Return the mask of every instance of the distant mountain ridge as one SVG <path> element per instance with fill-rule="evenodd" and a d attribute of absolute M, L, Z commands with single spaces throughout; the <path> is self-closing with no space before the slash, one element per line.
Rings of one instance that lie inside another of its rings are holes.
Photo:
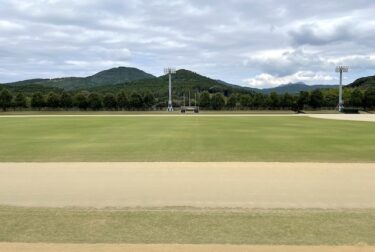
<path fill-rule="evenodd" d="M 291 83 L 282 85 L 272 88 L 260 89 L 259 91 L 265 94 L 269 94 L 273 92 L 275 92 L 279 94 L 289 93 L 290 94 L 296 94 L 302 91 L 312 91 L 316 89 L 318 89 L 337 88 L 339 86 L 335 85 L 308 85 L 302 82 L 297 82 L 299 83 Z"/>
<path fill-rule="evenodd" d="M 292 94 L 296 94 L 302 91 L 311 91 L 317 89 L 335 88 L 339 86 L 335 85 L 308 85 L 302 82 L 296 82 L 298 83 L 293 83 L 283 84 L 276 87 L 270 88 L 264 88 L 264 89 L 249 87 L 245 87 L 246 89 L 265 94 L 269 94 L 273 92 L 275 92 L 278 94 L 283 94 L 287 93 Z M 232 84 L 230 84 L 221 80 L 216 80 L 220 83 L 230 86 L 236 86 Z"/>
<path fill-rule="evenodd" d="M 233 85 L 224 84 L 218 81 L 185 69 L 180 69 L 173 76 L 173 92 L 179 96 L 188 95 L 190 90 L 192 96 L 194 93 L 206 91 L 213 93 L 218 92 L 224 93 L 225 95 L 233 93 L 250 93 L 252 91 L 244 87 Z M 138 80 L 126 83 L 108 86 L 102 86 L 94 87 L 89 91 L 104 92 L 117 92 L 123 90 L 130 92 L 135 90 L 139 91 L 146 90 L 151 92 L 157 96 L 166 96 L 168 93 L 168 75 L 164 75 L 156 78 Z"/>
<path fill-rule="evenodd" d="M 362 88 L 375 87 L 375 76 L 370 76 L 366 77 L 360 78 L 355 81 L 351 84 L 348 85 L 348 87 L 352 87 L 353 88 L 358 87 Z"/>
<path fill-rule="evenodd" d="M 50 79 L 33 79 L 10 83 L 4 83 L 7 85 L 21 86 L 30 85 L 39 85 L 51 87 L 62 88 L 66 90 L 85 89 L 94 87 L 98 86 L 109 85 L 114 85 L 122 83 L 129 82 L 142 79 L 151 79 L 156 77 L 152 75 L 136 68 L 124 67 L 119 67 L 103 71 L 88 77 L 70 77 Z"/>
<path fill-rule="evenodd" d="M 0 84 L 17 92 L 37 90 L 43 91 L 64 90 L 72 91 L 75 90 L 82 90 L 102 92 L 115 92 L 124 89 L 131 91 L 135 90 L 139 91 L 143 91 L 147 90 L 155 93 L 159 93 L 165 95 L 166 90 L 165 86 L 169 78 L 165 75 L 156 77 L 137 68 L 125 67 L 118 67 L 99 72 L 91 76 L 85 77 L 70 77 L 50 79 L 33 79 L 9 83 Z M 246 93 L 257 92 L 265 94 L 269 94 L 273 92 L 280 94 L 290 93 L 291 94 L 297 94 L 302 91 L 311 91 L 317 89 L 337 88 L 339 85 L 308 85 L 302 82 L 292 83 L 286 84 L 271 88 L 260 89 L 249 87 L 245 87 L 210 78 L 185 69 L 180 69 L 173 77 L 173 89 L 178 92 L 186 92 L 191 91 L 197 92 L 208 91 L 212 93 L 221 92 L 227 95 L 231 93 Z M 375 86 L 375 76 L 369 76 L 357 80 L 347 87 L 364 87 Z"/>

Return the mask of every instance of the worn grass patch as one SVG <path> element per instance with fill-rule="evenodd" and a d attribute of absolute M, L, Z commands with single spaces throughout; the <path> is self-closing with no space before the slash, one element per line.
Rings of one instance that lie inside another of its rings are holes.
<path fill-rule="evenodd" d="M 138 209 L 118 210 L 66 209 L 19 208 L 11 207 L 0 207 L 0 242 L 20 242 L 71 243 L 131 243 L 154 244 L 250 244 L 287 245 L 340 245 L 375 244 L 375 210 L 370 210 L 236 210 L 215 210 L 173 209 L 146 210 Z"/>

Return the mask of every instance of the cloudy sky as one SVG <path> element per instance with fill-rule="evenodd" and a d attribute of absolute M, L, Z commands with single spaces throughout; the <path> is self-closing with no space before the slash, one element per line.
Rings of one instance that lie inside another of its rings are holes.
<path fill-rule="evenodd" d="M 44 78 L 68 76 L 86 76 L 111 67 L 124 66 L 137 67 L 155 75 L 160 76 L 165 65 L 188 69 L 208 76 L 235 84 L 256 87 L 270 87 L 285 83 L 302 81 L 308 84 L 337 84 L 337 76 L 334 72 L 334 67 L 339 64 L 350 65 L 351 71 L 345 78 L 346 84 L 361 76 L 375 75 L 375 0 L 316 0 L 312 1 L 290 0 L 108 0 L 0 0 L 0 83 L 39 77 Z"/>

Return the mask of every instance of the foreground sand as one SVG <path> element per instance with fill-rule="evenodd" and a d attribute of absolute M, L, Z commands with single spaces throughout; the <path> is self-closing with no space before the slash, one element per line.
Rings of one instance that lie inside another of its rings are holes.
<path fill-rule="evenodd" d="M 250 208 L 322 208 L 326 209 L 349 208 L 375 208 L 375 164 L 303 163 L 216 163 L 211 163 L 0 163 L 0 205 L 47 207 L 95 207 L 99 208 L 108 207 L 157 207 L 174 206 L 205 207 Z"/>
<path fill-rule="evenodd" d="M 276 252 L 345 252 L 375 252 L 375 247 L 359 246 L 340 246 L 336 247 L 322 246 L 250 246 L 244 245 L 240 246 L 232 245 L 155 245 L 136 245 L 114 244 L 35 244 L 13 243 L 0 243 L 0 251 L 15 252 L 121 252 L 125 251 L 138 252 L 170 252 L 174 251 L 183 252 Z"/>

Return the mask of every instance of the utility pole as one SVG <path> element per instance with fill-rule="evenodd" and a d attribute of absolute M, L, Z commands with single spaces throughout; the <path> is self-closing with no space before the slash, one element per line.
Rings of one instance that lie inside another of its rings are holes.
<path fill-rule="evenodd" d="M 176 73 L 176 69 L 172 68 L 165 68 L 164 71 L 165 74 L 168 74 L 169 78 L 169 95 L 168 106 L 167 111 L 172 112 L 174 111 L 173 107 L 172 98 L 172 74 L 174 74 Z"/>
<path fill-rule="evenodd" d="M 339 94 L 339 102 L 338 106 L 339 112 L 342 112 L 344 107 L 343 94 L 342 83 L 343 85 L 343 73 L 349 71 L 349 67 L 347 66 L 338 66 L 335 71 L 340 74 Z"/>

